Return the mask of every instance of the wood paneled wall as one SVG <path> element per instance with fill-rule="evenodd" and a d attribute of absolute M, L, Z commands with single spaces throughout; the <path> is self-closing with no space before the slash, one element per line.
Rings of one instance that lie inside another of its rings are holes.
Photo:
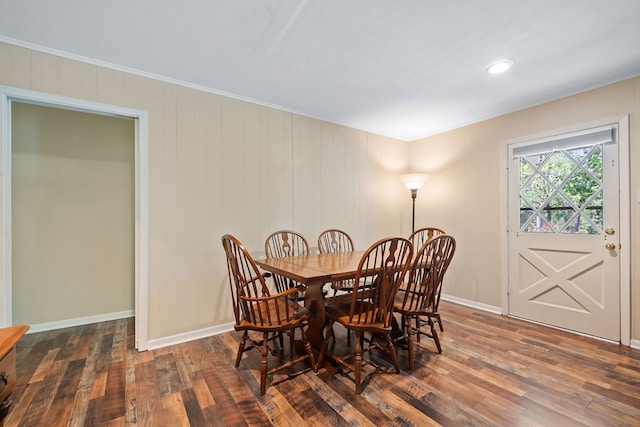
<path fill-rule="evenodd" d="M 227 323 L 232 320 L 224 260 L 220 240 L 222 233 L 233 233 L 258 255 L 262 252 L 265 237 L 278 228 L 292 228 L 304 233 L 314 247 L 319 232 L 329 227 L 340 227 L 351 233 L 358 248 L 364 248 L 382 236 L 410 234 L 410 197 L 397 176 L 406 170 L 407 143 L 283 111 L 163 81 L 106 68 L 0 42 L 0 84 L 148 111 L 149 128 L 149 339 L 154 340 Z"/>

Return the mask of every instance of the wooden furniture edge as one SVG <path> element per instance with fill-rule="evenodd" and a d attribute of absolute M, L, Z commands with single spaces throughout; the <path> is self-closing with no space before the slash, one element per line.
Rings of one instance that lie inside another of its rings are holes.
<path fill-rule="evenodd" d="M 26 333 L 30 326 L 24 325 L 16 326 L 0 328 L 0 359 L 6 355 L 16 344 L 19 339 Z"/>

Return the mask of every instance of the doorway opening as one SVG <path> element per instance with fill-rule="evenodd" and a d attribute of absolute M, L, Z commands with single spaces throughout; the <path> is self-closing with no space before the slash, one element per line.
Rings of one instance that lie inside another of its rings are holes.
<path fill-rule="evenodd" d="M 25 269 L 18 269 L 14 272 L 12 267 L 24 264 L 23 254 L 24 245 L 30 244 L 23 239 L 12 239 L 12 231 L 20 228 L 23 218 L 18 216 L 29 212 L 29 204 L 38 201 L 48 204 L 49 215 L 59 218 L 70 214 L 67 212 L 56 212 L 56 206 L 70 207 L 51 199 L 66 193 L 58 193 L 48 194 L 49 202 L 41 198 L 41 191 L 47 191 L 50 186 L 42 181 L 35 187 L 38 194 L 21 193 L 27 195 L 29 199 L 26 204 L 20 199 L 13 197 L 21 194 L 20 188 L 24 188 L 24 180 L 21 176 L 25 169 L 34 166 L 32 153 L 25 153 L 25 145 L 12 147 L 12 126 L 17 124 L 12 122 L 12 111 L 26 108 L 36 112 L 46 108 L 61 116 L 78 113 L 88 121 L 95 119 L 100 120 L 100 116 L 109 123 L 124 123 L 124 129 L 133 130 L 134 138 L 133 155 L 111 152 L 114 156 L 129 156 L 129 165 L 116 165 L 120 168 L 134 166 L 128 173 L 130 183 L 133 176 L 134 187 L 127 190 L 133 200 L 124 203 L 126 208 L 132 210 L 133 218 L 124 218 L 124 229 L 129 228 L 129 251 L 133 253 L 133 261 L 121 268 L 123 276 L 129 275 L 128 283 L 133 276 L 133 292 L 113 287 L 111 291 L 130 294 L 120 297 L 120 301 L 110 301 L 111 308 L 125 305 L 132 306 L 135 317 L 135 336 L 136 348 L 141 351 L 147 349 L 148 335 L 147 315 L 148 311 L 148 273 L 147 212 L 148 208 L 147 159 L 147 117 L 145 112 L 137 110 L 0 86 L 0 137 L 2 145 L 2 195 L 0 212 L 2 224 L 0 231 L 0 266 L 3 273 L 0 277 L 0 292 L 4 297 L 0 309 L 0 321 L 2 326 L 10 326 L 15 318 L 12 305 L 14 301 L 14 284 L 25 280 Z M 77 142 L 67 145 L 62 149 L 72 156 L 85 157 L 84 163 L 70 163 L 65 166 L 60 164 L 64 156 L 56 156 L 46 159 L 47 167 L 64 167 L 65 174 L 72 174 L 76 170 L 103 166 L 93 162 L 97 159 L 86 160 L 88 146 Z M 77 203 L 84 198 L 88 207 L 94 210 L 86 217 L 99 217 L 100 208 L 89 204 L 99 204 L 90 190 L 89 186 L 80 185 L 76 190 L 84 193 L 84 197 L 75 198 Z M 97 316 L 72 316 L 79 322 L 86 318 L 87 323 L 102 320 Z M 74 179 L 67 176 L 58 183 L 52 183 L 51 188 L 57 185 L 71 185 Z M 88 292 L 77 283 L 75 289 L 68 290 L 69 294 Z M 55 243 L 50 248 L 43 248 L 43 258 L 55 258 L 53 255 L 47 257 L 46 253 L 52 254 Z M 120 178 L 101 177 L 103 185 L 113 186 L 111 180 Z M 73 222 L 78 222 L 83 217 L 79 216 L 69 222 L 68 229 Z M 20 302 L 24 303 L 25 295 L 19 295 Z M 55 148 L 44 145 L 41 149 L 46 150 Z M 82 282 L 83 277 L 76 277 L 75 282 Z M 22 130 L 28 132 L 30 128 L 27 124 Z M 105 281 L 101 288 L 110 288 Z M 87 302 L 91 302 L 91 297 L 87 294 Z M 85 260 L 84 267 L 92 262 Z M 31 277 L 26 282 L 36 282 Z M 12 173 L 17 182 L 12 182 Z M 82 251 L 75 247 L 76 254 Z M 73 263 L 67 259 L 61 262 Z M 17 188 L 16 195 L 11 192 Z"/>

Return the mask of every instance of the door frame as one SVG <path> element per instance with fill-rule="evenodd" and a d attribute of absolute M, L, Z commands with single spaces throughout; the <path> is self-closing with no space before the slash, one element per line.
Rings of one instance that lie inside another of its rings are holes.
<path fill-rule="evenodd" d="M 12 264 L 11 233 L 12 229 L 11 214 L 11 102 L 15 101 L 94 114 L 130 118 L 135 121 L 135 171 L 134 175 L 135 191 L 134 270 L 135 304 L 135 347 L 140 351 L 148 349 L 148 250 L 148 116 L 146 111 L 78 99 L 0 85 L 0 224 L 0 272 L 0 294 L 4 302 L 0 304 L 0 326 L 12 326 Z"/>
<path fill-rule="evenodd" d="M 502 263 L 501 274 L 502 280 L 501 303 L 501 314 L 510 316 L 509 303 L 509 263 L 509 241 L 508 237 L 509 229 L 509 194 L 508 189 L 509 173 L 508 169 L 509 161 L 509 150 L 510 146 L 520 143 L 567 133 L 577 132 L 586 129 L 609 125 L 618 125 L 617 143 L 618 148 L 620 199 L 620 243 L 621 247 L 619 260 L 620 264 L 620 344 L 629 346 L 631 342 L 631 222 L 630 187 L 630 157 L 629 116 L 625 115 L 595 121 L 525 136 L 504 140 L 501 145 L 501 169 L 502 173 L 501 186 L 501 197 L 504 202 L 500 220 L 501 224 L 501 243 L 502 251 L 501 255 Z"/>

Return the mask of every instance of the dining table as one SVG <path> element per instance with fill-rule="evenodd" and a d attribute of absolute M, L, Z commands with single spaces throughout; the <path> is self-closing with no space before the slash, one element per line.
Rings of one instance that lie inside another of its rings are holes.
<path fill-rule="evenodd" d="M 322 289 L 325 284 L 333 281 L 351 279 L 355 277 L 361 259 L 365 251 L 353 251 L 348 252 L 313 254 L 278 258 L 256 259 L 256 264 L 264 270 L 277 274 L 305 285 L 304 306 L 310 311 L 309 325 L 307 332 L 307 338 L 314 350 L 320 350 L 323 340 L 323 331 L 325 324 L 325 301 Z"/>

